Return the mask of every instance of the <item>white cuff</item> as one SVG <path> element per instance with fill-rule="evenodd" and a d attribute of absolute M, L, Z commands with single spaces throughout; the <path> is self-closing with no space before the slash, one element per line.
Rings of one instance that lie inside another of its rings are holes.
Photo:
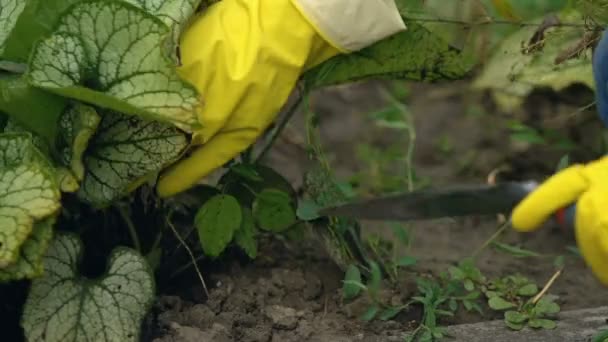
<path fill-rule="evenodd" d="M 359 50 L 406 29 L 406 25 L 403 21 L 394 0 L 291 0 L 292 2 L 316 29 L 328 42 L 344 52 L 350 52 Z"/>

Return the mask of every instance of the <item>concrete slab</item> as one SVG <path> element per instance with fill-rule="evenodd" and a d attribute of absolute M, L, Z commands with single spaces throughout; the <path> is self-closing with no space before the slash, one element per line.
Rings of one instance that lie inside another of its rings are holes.
<path fill-rule="evenodd" d="M 552 330 L 536 330 L 527 328 L 521 331 L 514 331 L 507 328 L 503 321 L 494 321 L 471 324 L 455 325 L 448 328 L 449 333 L 453 336 L 445 341 L 462 341 L 473 342 L 480 341 L 503 342 L 514 342 L 518 341 L 535 342 L 589 342 L 594 335 L 599 331 L 603 329 L 608 329 L 608 306 L 597 307 L 597 308 L 577 310 L 562 312 L 559 316 L 557 328 Z"/>

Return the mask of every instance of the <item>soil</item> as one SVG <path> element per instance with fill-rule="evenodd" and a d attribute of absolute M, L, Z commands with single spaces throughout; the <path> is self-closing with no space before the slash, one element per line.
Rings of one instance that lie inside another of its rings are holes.
<path fill-rule="evenodd" d="M 386 322 L 365 323 L 357 318 L 369 307 L 365 297 L 346 302 L 341 299 L 341 280 L 344 274 L 313 241 L 292 242 L 268 238 L 262 242 L 258 260 L 250 262 L 235 257 L 203 270 L 211 296 L 206 299 L 202 286 L 193 273 L 163 290 L 146 322 L 144 340 L 158 342 L 223 341 L 401 341 L 406 332 L 414 327 L 421 314 L 420 308 L 413 308 Z M 500 113 L 486 95 L 472 96 L 464 83 L 445 85 L 413 85 L 407 104 L 416 119 L 416 147 L 414 159 L 417 175 L 430 179 L 434 187 L 459 182 L 482 183 L 493 170 L 506 167 L 499 177 L 506 179 L 540 179 L 553 172 L 564 151 L 509 140 L 508 122 L 515 118 L 539 129 L 553 128 L 577 142 L 578 146 L 570 155 L 571 161 L 586 161 L 597 157 L 598 143 L 602 128 L 593 111 L 576 111 L 589 102 L 589 92 L 575 87 L 558 94 L 541 91 L 529 97 L 523 110 L 516 113 Z M 373 125 L 367 114 L 387 105 L 380 89 L 386 85 L 377 81 L 319 91 L 311 97 L 311 104 L 319 114 L 322 135 L 338 177 L 346 179 L 367 166 L 356 155 L 356 144 L 363 142 L 381 147 L 394 144 L 399 135 Z M 405 302 L 412 294 L 414 273 L 438 273 L 477 250 L 497 229 L 499 223 L 496 217 L 476 217 L 463 219 L 444 219 L 411 223 L 413 243 L 409 253 L 420 260 L 412 271 L 403 273 L 400 286 L 383 290 L 382 297 L 394 305 Z M 608 304 L 605 288 L 600 285 L 580 258 L 567 258 L 566 269 L 551 288 L 551 293 L 557 295 L 563 310 L 586 308 Z M 298 113 L 283 133 L 266 162 L 288 178 L 296 189 L 302 185 L 302 175 L 310 166 L 306 156 L 302 113 Z M 520 273 L 543 285 L 554 273 L 553 258 L 518 258 L 487 248 L 478 257 L 477 264 L 488 277 Z M 536 232 L 521 235 L 509 230 L 500 240 L 552 256 L 567 254 L 566 247 L 576 245 L 572 233 L 548 224 Z M 499 317 L 488 313 L 484 316 L 461 313 L 441 324 L 471 323 Z M 364 234 L 376 233 L 391 238 L 386 223 L 363 222 Z M 438 149 L 438 138 L 451 142 L 449 151 Z M 483 103 L 486 114 L 478 115 L 470 109 Z"/>

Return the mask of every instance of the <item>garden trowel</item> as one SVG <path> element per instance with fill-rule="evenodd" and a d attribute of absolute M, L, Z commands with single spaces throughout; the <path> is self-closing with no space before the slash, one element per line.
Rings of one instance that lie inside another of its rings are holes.
<path fill-rule="evenodd" d="M 494 185 L 485 184 L 477 185 L 464 185 L 435 189 L 428 189 L 370 199 L 356 201 L 322 209 L 319 213 L 324 216 L 340 216 L 366 220 L 401 221 L 434 219 L 439 218 L 484 215 L 501 214 L 508 214 L 533 190 L 539 185 L 534 180 L 525 182 L 507 182 Z M 569 208 L 556 213 L 555 218 L 561 226 L 571 226 L 573 214 L 573 209 Z"/>

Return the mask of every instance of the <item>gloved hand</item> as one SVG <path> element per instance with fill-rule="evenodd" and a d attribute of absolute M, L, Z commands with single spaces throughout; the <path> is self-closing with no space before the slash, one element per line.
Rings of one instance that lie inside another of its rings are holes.
<path fill-rule="evenodd" d="M 203 128 L 193 135 L 194 144 L 200 145 L 188 158 L 180 161 L 160 177 L 157 190 L 161 197 L 171 196 L 187 189 L 249 147 L 275 119 L 303 72 L 338 54 L 359 50 L 406 28 L 393 0 L 223 0 L 211 6 L 186 29 L 181 38 L 180 49 L 182 66 L 177 70 L 182 78 L 194 85 L 203 100 L 203 108 L 199 120 Z"/>
<path fill-rule="evenodd" d="M 608 287 L 608 156 L 586 165 L 576 165 L 568 167 L 551 177 L 536 189 L 515 208 L 512 214 L 512 223 L 516 231 L 527 232 L 537 229 L 555 213 L 563 208 L 575 205 L 574 216 L 574 224 L 577 243 L 583 258 L 600 281 Z"/>

